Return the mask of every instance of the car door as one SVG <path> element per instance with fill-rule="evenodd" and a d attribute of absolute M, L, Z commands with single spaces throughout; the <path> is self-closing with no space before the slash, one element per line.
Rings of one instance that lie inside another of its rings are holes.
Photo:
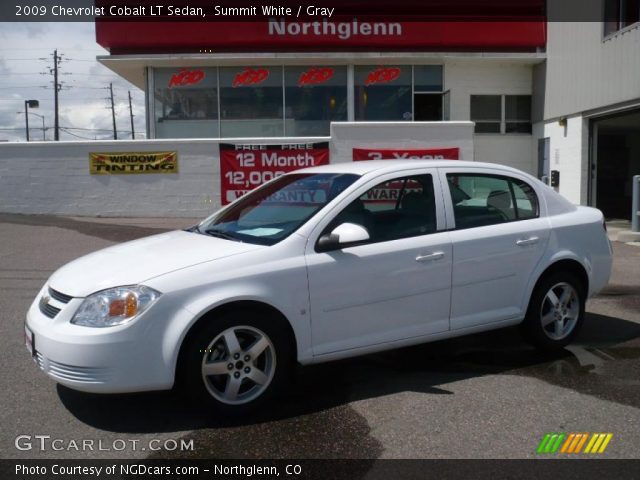
<path fill-rule="evenodd" d="M 369 182 L 344 201 L 320 222 L 309 239 L 306 256 L 310 295 L 310 306 L 314 355 L 322 355 L 446 331 L 449 327 L 451 263 L 451 241 L 445 227 L 443 196 L 436 169 L 430 169 L 383 176 Z M 368 230 L 371 239 L 362 244 L 326 252 L 317 252 L 316 245 L 319 237 L 345 222 L 360 224 Z"/>
<path fill-rule="evenodd" d="M 527 306 L 525 292 L 530 276 L 544 253 L 549 237 L 549 225 L 547 219 L 540 215 L 540 205 L 534 188 L 522 178 L 506 176 L 503 172 L 477 169 L 465 170 L 451 168 L 440 170 L 441 182 L 449 188 L 449 195 L 445 195 L 453 250 L 452 279 L 451 330 L 463 329 L 523 317 Z"/>

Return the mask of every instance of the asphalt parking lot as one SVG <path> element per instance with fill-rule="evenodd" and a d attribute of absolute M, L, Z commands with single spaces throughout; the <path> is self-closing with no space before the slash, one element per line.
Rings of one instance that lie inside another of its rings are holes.
<path fill-rule="evenodd" d="M 532 458 L 545 432 L 612 432 L 613 438 L 602 458 L 640 458 L 640 247 L 614 242 L 615 266 L 609 287 L 589 303 L 587 320 L 577 344 L 556 355 L 544 355 L 523 344 L 515 328 L 301 369 L 288 397 L 257 417 L 235 422 L 215 417 L 186 403 L 179 395 L 164 393 L 101 396 L 79 393 L 55 384 L 36 368 L 23 345 L 23 322 L 26 310 L 49 275 L 58 267 L 79 256 L 119 242 L 191 224 L 188 220 L 118 220 L 36 217 L 0 214 L 0 353 L 2 360 L 0 458 L 370 458 Z M 63 450 L 39 449 L 39 441 L 33 440 L 31 449 L 21 450 L 15 447 L 17 435 L 48 435 Z M 191 451 L 169 450 L 150 451 L 150 439 L 157 448 L 167 439 L 194 443 Z M 70 441 L 92 440 L 103 449 L 87 452 L 77 451 Z"/>

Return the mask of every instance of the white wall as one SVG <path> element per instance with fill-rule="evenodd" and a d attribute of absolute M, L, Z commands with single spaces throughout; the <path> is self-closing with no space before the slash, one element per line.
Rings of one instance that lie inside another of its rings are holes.
<path fill-rule="evenodd" d="M 557 191 L 575 204 L 588 204 L 588 153 L 589 143 L 588 120 L 579 115 L 567 118 L 567 127 L 560 126 L 559 121 L 554 121 L 537 124 L 533 132 L 541 138 L 550 137 L 550 170 L 558 170 L 560 174 L 560 184 Z"/>
<path fill-rule="evenodd" d="M 470 122 L 333 122 L 331 126 L 331 159 L 332 163 L 352 160 L 352 148 L 435 148 L 460 147 L 460 160 L 474 160 L 474 147 L 473 138 L 474 124 Z"/>
<path fill-rule="evenodd" d="M 447 59 L 445 66 L 445 90 L 450 90 L 450 110 L 451 120 L 470 120 L 470 95 L 531 95 L 533 86 L 533 67 L 531 63 L 501 61 L 496 59 L 455 60 Z M 536 148 L 532 135 L 512 134 L 507 135 L 493 134 L 481 134 L 475 136 L 475 160 L 505 164 L 535 175 L 537 169 Z"/>
<path fill-rule="evenodd" d="M 510 166 L 521 170 L 533 175 L 537 175 L 537 145 L 531 135 L 524 135 L 520 134 L 508 135 L 478 134 L 474 136 L 475 154 L 475 159 L 478 161 L 496 163 Z"/>
<path fill-rule="evenodd" d="M 85 142 L 41 142 L 0 144 L 0 211 L 6 213 L 128 217 L 205 217 L 220 206 L 220 189 L 219 142 L 276 144 L 330 141 L 332 160 L 338 162 L 351 161 L 351 147 L 436 147 L 459 146 L 464 159 L 473 159 L 472 123 L 462 122 L 458 124 L 428 123 L 403 124 L 391 123 L 372 125 L 370 129 L 358 124 L 337 124 L 332 130 L 336 138 L 269 138 L 205 140 L 191 139 Z M 145 151 L 178 151 L 179 173 L 173 174 L 90 175 L 89 170 L 89 152 L 141 152 Z"/>
<path fill-rule="evenodd" d="M 603 34 L 603 22 L 548 22 L 548 31 L 546 81 L 546 92 L 544 118 L 548 119 L 575 114 L 616 104 L 636 100 L 640 102 L 640 24 L 635 24 L 604 39 Z"/>
<path fill-rule="evenodd" d="M 160 141 L 59 142 L 15 143 L 0 145 L 0 211 L 11 213 L 40 214 L 119 216 L 157 216 L 178 217 L 201 216 L 210 211 L 213 203 L 219 203 L 219 188 L 213 181 L 218 170 L 218 148 L 214 141 Z M 103 152 L 177 151 L 179 159 L 179 174 L 89 175 L 89 152 Z"/>

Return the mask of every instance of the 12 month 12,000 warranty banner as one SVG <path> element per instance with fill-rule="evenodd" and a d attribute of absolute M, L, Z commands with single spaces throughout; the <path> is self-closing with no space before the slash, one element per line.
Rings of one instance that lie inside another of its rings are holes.
<path fill-rule="evenodd" d="M 178 157 L 177 152 L 112 152 L 108 153 L 89 153 L 90 174 L 137 174 L 160 173 L 178 173 Z"/>

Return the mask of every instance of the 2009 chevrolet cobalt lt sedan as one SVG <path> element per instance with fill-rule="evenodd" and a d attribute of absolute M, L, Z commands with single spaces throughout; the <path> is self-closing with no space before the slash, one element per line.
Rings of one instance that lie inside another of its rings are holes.
<path fill-rule="evenodd" d="M 529 340 L 542 349 L 564 348 L 576 335 L 584 319 L 586 299 L 607 285 L 613 256 L 600 210 L 574 206 L 547 186 L 525 173 L 499 165 L 457 161 L 377 161 L 337 164 L 301 170 L 281 176 L 251 192 L 190 229 L 161 234 L 107 248 L 71 262 L 54 273 L 41 290 L 27 314 L 25 329 L 26 343 L 39 367 L 55 380 L 71 388 L 93 392 L 126 392 L 167 389 L 179 384 L 225 413 L 239 413 L 260 405 L 281 388 L 292 365 L 327 361 L 519 324 Z"/>

